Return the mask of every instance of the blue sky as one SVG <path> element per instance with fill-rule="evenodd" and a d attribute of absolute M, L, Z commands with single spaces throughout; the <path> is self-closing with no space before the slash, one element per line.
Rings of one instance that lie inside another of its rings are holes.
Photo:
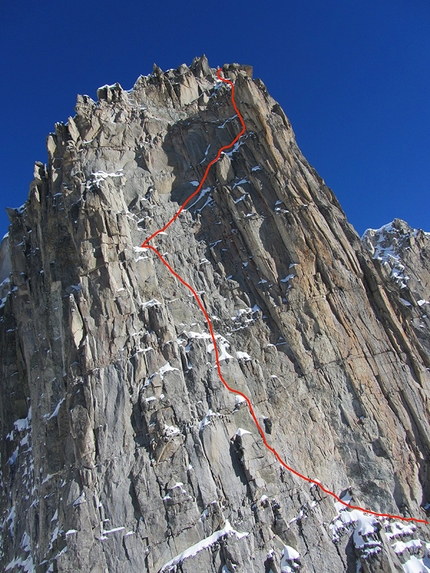
<path fill-rule="evenodd" d="M 291 120 L 299 146 L 306 157 L 337 195 L 350 221 L 360 234 L 368 227 L 379 227 L 397 217 L 430 232 L 430 3 L 426 0 L 244 0 L 207 2 L 184 0 L 146 1 L 84 0 L 29 2 L 25 0 L 1 0 L 0 5 L 0 78 L 0 145 L 3 168 L 0 180 L 0 237 L 7 229 L 8 221 L 3 207 L 19 207 L 26 199 L 35 159 L 46 162 L 45 139 L 56 123 L 73 115 L 77 93 L 88 94 L 95 99 L 97 86 L 118 81 L 126 89 L 131 88 L 139 75 L 151 73 L 154 61 L 163 69 L 190 64 L 194 56 L 206 53 L 213 68 L 229 61 L 254 65 L 254 77 L 260 77 Z"/>

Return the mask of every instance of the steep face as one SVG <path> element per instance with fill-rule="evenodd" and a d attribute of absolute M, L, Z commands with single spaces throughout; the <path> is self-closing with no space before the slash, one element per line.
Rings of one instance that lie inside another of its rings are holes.
<path fill-rule="evenodd" d="M 2 382 L 1 386 L 2 540 L 0 563 L 8 570 L 141 572 L 182 571 L 228 572 L 350 571 L 400 571 L 424 555 L 427 527 L 374 517 L 349 510 L 283 468 L 263 445 L 245 403 L 224 389 L 214 367 L 214 354 L 204 317 L 192 297 L 150 251 L 139 248 L 146 238 L 166 224 L 196 187 L 219 148 L 230 143 L 240 130 L 228 87 L 220 82 L 204 57 L 164 73 L 157 67 L 127 92 L 118 85 L 99 88 L 97 104 L 87 96 L 77 98 L 76 115 L 47 138 L 48 166 L 37 163 L 28 201 L 22 210 L 11 210 L 9 247 L 13 270 L 1 306 Z M 250 398 L 269 442 L 296 471 L 316 479 L 344 499 L 378 512 L 426 519 L 430 444 L 428 348 L 428 330 L 412 328 L 400 308 L 398 294 L 382 265 L 367 252 L 329 189 L 301 155 L 284 112 L 246 66 L 224 65 L 223 74 L 235 82 L 236 101 L 248 127 L 245 135 L 214 165 L 201 192 L 155 245 L 169 263 L 199 293 L 216 329 L 224 379 Z M 409 560 L 414 545 L 418 555 Z"/>

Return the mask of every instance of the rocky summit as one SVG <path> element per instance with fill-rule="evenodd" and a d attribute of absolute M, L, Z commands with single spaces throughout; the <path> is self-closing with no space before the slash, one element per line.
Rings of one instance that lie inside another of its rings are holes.
<path fill-rule="evenodd" d="M 229 385 L 250 398 L 266 440 L 288 466 L 313 481 L 307 481 L 287 470 L 264 444 L 245 399 L 228 391 L 218 377 L 212 340 L 205 319 L 192 295 L 143 242 L 172 218 L 182 203 L 197 189 L 208 165 L 220 148 L 231 143 L 242 128 L 232 105 L 230 86 L 220 81 L 204 56 L 165 73 L 157 66 L 127 91 L 118 84 L 99 88 L 96 101 L 79 95 L 74 115 L 47 137 L 48 164 L 36 163 L 27 201 L 20 209 L 9 209 L 10 229 L 0 248 L 0 297 L 1 380 L 0 389 L 0 569 L 9 572 L 161 573 L 430 572 L 430 528 L 425 522 L 430 511 L 430 235 L 397 219 L 381 229 L 366 231 L 362 241 L 348 221 L 333 193 L 300 153 L 288 118 L 249 65 L 223 65 L 222 75 L 234 83 L 236 101 L 247 130 L 211 169 L 202 188 L 173 224 L 152 242 L 172 268 L 198 292 L 214 326 L 223 376 Z M 344 504 L 368 508 L 369 514 Z"/>

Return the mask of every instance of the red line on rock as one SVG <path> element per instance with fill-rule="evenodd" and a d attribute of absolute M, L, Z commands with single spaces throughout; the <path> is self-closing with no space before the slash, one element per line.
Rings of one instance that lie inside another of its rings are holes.
<path fill-rule="evenodd" d="M 254 409 L 250 400 L 244 393 L 229 386 L 222 375 L 218 348 L 212 322 L 199 296 L 193 287 L 182 278 L 169 264 L 157 249 L 148 243 L 159 234 L 165 231 L 180 215 L 188 203 L 200 192 L 212 166 L 220 159 L 222 153 L 234 145 L 246 131 L 246 126 L 242 116 L 236 104 L 234 94 L 234 86 L 233 82 L 221 76 L 221 69 L 217 69 L 217 76 L 219 80 L 229 85 L 231 89 L 231 98 L 232 104 L 241 124 L 241 130 L 231 143 L 220 148 L 215 158 L 211 160 L 207 166 L 202 179 L 196 190 L 188 197 L 175 214 L 164 226 L 155 232 L 142 243 L 141 247 L 149 249 L 153 251 L 168 270 L 174 276 L 191 292 L 203 314 L 207 323 L 209 329 L 215 352 L 215 358 L 218 375 L 225 388 L 230 392 L 242 397 L 246 402 L 253 420 L 260 434 L 265 447 L 274 455 L 282 467 L 303 480 L 320 488 L 323 492 L 332 497 L 338 502 L 348 508 L 358 510 L 379 517 L 391 518 L 409 522 L 415 522 L 428 524 L 428 520 L 409 517 L 405 517 L 393 514 L 376 512 L 363 507 L 349 504 L 345 502 L 336 494 L 322 485 L 318 480 L 310 478 L 302 474 L 293 468 L 287 465 L 275 448 L 269 445 L 266 438 L 265 433 L 257 419 Z"/>

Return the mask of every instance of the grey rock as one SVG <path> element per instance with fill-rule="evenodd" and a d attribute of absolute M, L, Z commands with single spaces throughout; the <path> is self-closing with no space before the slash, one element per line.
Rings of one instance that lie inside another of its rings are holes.
<path fill-rule="evenodd" d="M 140 77 L 130 92 L 116 84 L 98 89 L 98 101 L 79 95 L 74 116 L 47 137 L 48 165 L 38 163 L 25 207 L 9 211 L 10 274 L 0 307 L 1 369 L 0 402 L 1 454 L 0 523 L 0 563 L 6 571 L 122 573 L 176 571 L 235 572 L 400 572 L 407 559 L 425 559 L 428 526 L 374 517 L 344 509 L 322 490 L 287 471 L 265 447 L 245 403 L 226 390 L 217 376 L 207 325 L 193 298 L 151 251 L 139 248 L 148 236 L 165 225 L 194 190 L 218 149 L 232 141 L 241 128 L 231 105 L 230 93 L 203 56 L 191 65 Z M 334 194 L 299 152 L 289 120 L 248 66 L 224 65 L 224 74 L 235 82 L 236 100 L 248 128 L 238 144 L 211 170 L 203 188 L 164 235 L 158 235 L 153 243 L 175 270 L 198 291 L 217 332 L 223 375 L 229 385 L 250 397 L 267 440 L 289 466 L 373 511 L 425 519 L 430 496 L 429 353 L 428 293 L 429 279 L 429 235 L 395 221 L 391 230 L 367 233 L 362 241 L 348 222 Z M 378 247 L 395 244 L 396 264 L 379 260 Z M 409 280 L 392 272 L 401 263 Z"/>

